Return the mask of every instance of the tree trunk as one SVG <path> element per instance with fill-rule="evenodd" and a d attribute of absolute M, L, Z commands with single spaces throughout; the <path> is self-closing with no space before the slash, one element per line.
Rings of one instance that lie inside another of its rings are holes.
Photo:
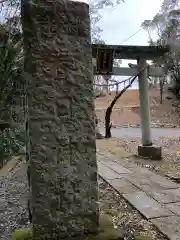
<path fill-rule="evenodd" d="M 112 135 L 111 132 L 112 123 L 110 123 L 111 115 L 113 108 L 116 102 L 123 94 L 129 87 L 131 87 L 132 84 L 135 80 L 139 73 L 131 79 L 129 84 L 118 94 L 115 97 L 108 108 L 107 108 L 105 116 L 105 138 L 111 138 Z M 142 71 L 145 69 L 140 70 Z"/>
<path fill-rule="evenodd" d="M 32 77 L 27 80 L 28 100 L 29 132 L 31 137 L 30 146 L 30 182 L 32 190 L 32 209 L 33 239 L 69 239 L 72 235 L 80 238 L 83 234 L 90 233 L 97 233 L 99 225 L 98 190 L 96 154 L 95 129 L 94 118 L 95 114 L 93 101 L 92 50 L 91 52 L 89 8 L 87 4 L 78 2 L 60 0 L 50 1 L 40 1 L 37 5 L 35 0 L 31 1 L 23 1 L 22 8 L 22 17 L 25 57 L 25 71 Z"/>
<path fill-rule="evenodd" d="M 105 138 L 111 138 L 112 134 L 111 136 L 111 131 L 112 123 L 111 125 L 110 121 L 112 110 L 111 106 L 110 108 L 109 106 L 106 111 L 105 118 Z"/>
<path fill-rule="evenodd" d="M 116 86 L 116 96 L 118 93 L 119 85 L 117 81 Z"/>
<path fill-rule="evenodd" d="M 160 81 L 160 104 L 164 103 L 163 102 L 163 93 L 164 83 L 165 79 L 163 78 L 161 78 Z"/>

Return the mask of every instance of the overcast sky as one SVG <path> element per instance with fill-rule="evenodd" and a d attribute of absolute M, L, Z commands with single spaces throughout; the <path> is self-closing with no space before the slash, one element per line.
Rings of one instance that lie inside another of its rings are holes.
<path fill-rule="evenodd" d="M 113 9 L 108 9 L 101 11 L 102 15 L 102 18 L 100 22 L 100 25 L 103 30 L 101 34 L 102 39 L 108 44 L 117 45 L 122 43 L 124 45 L 148 45 L 148 35 L 146 31 L 142 30 L 130 38 L 129 37 L 139 30 L 143 21 L 152 19 L 155 14 L 159 11 L 162 1 L 163 0 L 125 0 L 125 2 L 117 6 Z M 129 60 L 123 60 L 122 66 L 128 66 L 129 62 L 135 63 L 135 61 Z M 155 40 L 157 37 L 155 32 L 151 34 Z M 73 0 L 76 1 L 88 2 L 90 0 Z M 127 41 L 124 40 L 128 39 Z"/>
<path fill-rule="evenodd" d="M 103 40 L 105 40 L 107 44 L 113 44 L 134 45 L 148 45 L 148 35 L 146 31 L 142 30 L 140 31 L 128 40 L 123 41 L 127 39 L 141 28 L 141 24 L 144 20 L 148 20 L 152 19 L 155 14 L 159 11 L 161 4 L 162 0 L 125 0 L 125 3 L 123 3 L 118 6 L 113 10 L 110 9 L 102 11 L 102 19 L 100 22 L 100 26 L 102 27 L 103 31 L 101 35 Z M 127 67 L 129 62 L 136 63 L 135 61 L 131 60 L 123 60 L 122 66 Z M 152 35 L 155 40 L 157 37 L 155 31 Z M 138 88 L 137 83 L 131 88 Z M 128 77 L 119 77 L 121 80 Z"/>
<path fill-rule="evenodd" d="M 100 25 L 103 28 L 102 37 L 108 44 L 118 44 L 122 43 L 124 45 L 148 45 L 148 35 L 146 31 L 142 30 L 128 40 L 124 41 L 140 29 L 141 24 L 144 20 L 148 20 L 152 19 L 155 14 L 160 10 L 161 0 L 125 0 L 125 3 L 123 3 L 118 6 L 113 10 L 103 10 L 102 12 L 103 16 Z M 155 32 L 151 34 L 156 40 L 156 34 Z M 126 66 L 128 61 L 123 61 L 123 65 Z"/>

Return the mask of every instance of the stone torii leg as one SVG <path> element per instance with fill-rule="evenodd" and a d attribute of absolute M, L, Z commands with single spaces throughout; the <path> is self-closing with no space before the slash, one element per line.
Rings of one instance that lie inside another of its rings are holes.
<path fill-rule="evenodd" d="M 138 154 L 139 156 L 149 158 L 154 160 L 158 160 L 162 158 L 161 147 L 154 146 L 152 143 L 151 131 L 150 124 L 150 109 L 148 91 L 148 80 L 147 71 L 146 64 L 147 66 L 146 59 L 140 58 L 137 60 L 138 64 L 139 71 L 144 68 L 145 68 L 139 75 L 139 89 L 140 109 L 141 124 L 142 134 L 142 145 L 138 146 Z"/>

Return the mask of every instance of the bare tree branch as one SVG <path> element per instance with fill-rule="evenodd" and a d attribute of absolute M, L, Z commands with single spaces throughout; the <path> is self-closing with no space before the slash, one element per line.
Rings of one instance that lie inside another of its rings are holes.
<path fill-rule="evenodd" d="M 140 73 L 146 69 L 148 67 L 144 67 L 146 68 L 141 69 L 131 80 L 129 84 L 118 94 L 115 97 L 108 108 L 107 108 L 105 116 L 105 138 L 111 138 L 112 134 L 111 136 L 111 131 L 112 123 L 110 123 L 111 118 L 111 114 L 114 106 L 118 99 L 125 93 L 128 88 L 130 88 L 133 83 Z"/>

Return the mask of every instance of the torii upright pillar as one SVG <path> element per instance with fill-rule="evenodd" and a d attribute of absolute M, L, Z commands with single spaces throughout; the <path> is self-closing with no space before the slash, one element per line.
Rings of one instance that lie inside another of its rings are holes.
<path fill-rule="evenodd" d="M 137 62 L 138 64 L 139 71 L 140 73 L 138 77 L 139 87 L 140 110 L 141 123 L 142 135 L 142 145 L 138 146 L 138 155 L 144 158 L 149 158 L 153 160 L 160 160 L 162 157 L 162 151 L 161 147 L 157 146 L 154 146 L 152 143 L 151 131 L 150 126 L 150 108 L 148 92 L 148 83 L 147 66 L 146 59 L 144 58 L 138 58 Z M 141 70 L 144 69 L 143 71 Z"/>
<path fill-rule="evenodd" d="M 140 58 L 137 60 L 139 71 L 140 73 L 138 77 L 139 89 L 140 110 L 141 121 L 142 133 L 142 144 L 145 146 L 151 146 L 152 144 L 151 134 L 150 123 L 150 112 L 149 101 L 148 90 L 147 71 L 147 66 L 146 59 Z M 145 69 L 142 71 L 141 73 L 141 69 Z"/>

